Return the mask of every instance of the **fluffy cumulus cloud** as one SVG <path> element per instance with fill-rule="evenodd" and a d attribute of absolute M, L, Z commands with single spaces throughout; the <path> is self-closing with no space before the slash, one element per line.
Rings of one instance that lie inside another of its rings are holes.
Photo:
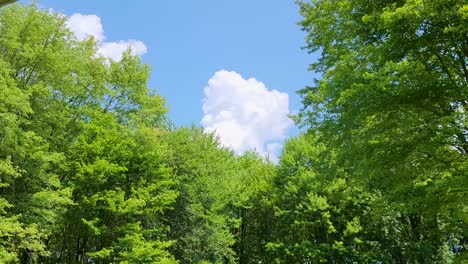
<path fill-rule="evenodd" d="M 209 79 L 208 84 L 204 90 L 205 95 L 203 107 L 204 116 L 202 120 L 202 124 L 206 131 L 215 133 L 219 138 L 222 144 L 233 149 L 238 155 L 248 150 L 254 150 L 263 155 L 269 155 L 272 160 L 276 161 L 278 152 L 282 147 L 281 142 L 285 139 L 288 128 L 292 125 L 292 121 L 286 116 L 289 114 L 288 99 L 288 94 L 280 92 L 276 90 L 270 90 L 261 82 L 253 78 L 245 79 L 238 73 L 231 71 L 222 70 L 215 73 L 213 77 Z"/>
<path fill-rule="evenodd" d="M 77 13 L 75 13 L 67 19 L 66 23 L 68 28 L 74 33 L 78 40 L 84 40 L 90 36 L 94 37 L 97 42 L 100 43 L 104 40 L 104 32 L 100 17 L 93 15 L 84 15 Z"/>
<path fill-rule="evenodd" d="M 93 15 L 85 15 L 77 13 L 67 18 L 67 27 L 74 33 L 78 40 L 83 40 L 92 37 L 96 40 L 99 46 L 98 53 L 107 58 L 118 61 L 122 58 L 122 52 L 130 48 L 132 53 L 135 55 L 141 56 L 147 52 L 147 47 L 142 41 L 136 40 L 128 40 L 124 41 L 122 40 L 114 42 L 106 42 L 103 28 L 100 17 Z"/>

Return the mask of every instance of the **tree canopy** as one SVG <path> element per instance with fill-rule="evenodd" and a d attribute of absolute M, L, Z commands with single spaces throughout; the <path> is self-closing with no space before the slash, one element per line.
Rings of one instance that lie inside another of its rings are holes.
<path fill-rule="evenodd" d="M 109 60 L 97 54 L 98 44 L 94 39 L 78 40 L 66 26 L 66 17 L 34 6 L 13 5 L 0 9 L 0 263 L 383 263 L 466 263 L 468 259 L 468 98 L 468 5 L 462 0 L 365 1 L 361 0 L 313 0 L 298 2 L 303 19 L 299 24 L 307 34 L 305 50 L 321 55 L 309 68 L 322 77 L 300 91 L 304 108 L 293 118 L 303 129 L 299 136 L 287 140 L 277 165 L 253 151 L 238 155 L 221 144 L 215 135 L 195 126 L 176 128 L 170 125 L 165 99 L 147 84 L 151 69 L 127 49 L 119 61 Z"/>
<path fill-rule="evenodd" d="M 379 215 L 390 213 L 396 216 L 406 233 L 401 239 L 401 248 L 389 257 L 393 260 L 397 259 L 399 263 L 429 261 L 446 263 L 458 249 L 466 247 L 466 230 L 467 163 L 468 124 L 466 118 L 467 109 L 468 67 L 467 7 L 464 1 L 317 1 L 299 1 L 304 20 L 300 24 L 308 34 L 306 50 L 322 53 L 320 59 L 311 65 L 311 69 L 324 75 L 316 84 L 298 91 L 303 97 L 304 108 L 297 117 L 298 122 L 321 137 L 320 142 L 326 144 L 333 157 L 334 167 L 351 177 L 352 181 L 378 196 L 379 203 L 388 205 L 375 211 Z"/>

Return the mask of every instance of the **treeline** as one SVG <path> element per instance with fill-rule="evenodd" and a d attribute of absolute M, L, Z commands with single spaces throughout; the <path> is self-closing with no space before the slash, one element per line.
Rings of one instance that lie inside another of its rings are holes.
<path fill-rule="evenodd" d="M 307 131 L 286 143 L 277 166 L 252 152 L 239 156 L 221 146 L 215 137 L 196 127 L 174 128 L 166 116 L 167 109 L 163 98 L 147 87 L 150 69 L 128 51 L 118 63 L 96 56 L 97 44 L 93 39 L 78 41 L 65 25 L 66 17 L 29 6 L 13 5 L 0 10 L 0 263 L 465 263 L 468 259 L 468 117 L 468 36 L 468 6 L 461 1 L 334 1 L 316 0 L 311 2 L 299 2 L 304 19 L 300 24 L 308 34 L 306 50 L 322 52 L 321 58 L 310 67 L 324 76 L 313 85 L 300 90 L 305 108 L 294 118 Z"/>

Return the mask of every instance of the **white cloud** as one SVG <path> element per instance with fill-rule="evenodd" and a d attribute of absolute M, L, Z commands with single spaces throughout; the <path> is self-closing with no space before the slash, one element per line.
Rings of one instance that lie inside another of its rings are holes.
<path fill-rule="evenodd" d="M 123 40 L 112 42 L 105 42 L 104 30 L 99 16 L 93 15 L 86 15 L 75 13 L 67 19 L 67 26 L 75 35 L 78 40 L 84 40 L 92 36 L 97 42 L 99 46 L 98 53 L 99 54 L 109 59 L 116 61 L 121 60 L 123 52 L 129 48 L 134 55 L 141 56 L 147 52 L 147 47 L 142 41 L 136 40 L 131 40 L 123 41 Z"/>
<path fill-rule="evenodd" d="M 75 13 L 67 19 L 66 26 L 76 35 L 77 39 L 81 41 L 86 39 L 91 36 L 100 44 L 104 39 L 104 32 L 100 17 L 93 15 L 86 15 Z"/>
<path fill-rule="evenodd" d="M 134 40 L 129 40 L 127 41 L 109 42 L 105 42 L 100 45 L 98 52 L 100 54 L 107 58 L 117 61 L 121 60 L 123 52 L 130 48 L 133 55 L 141 56 L 147 52 L 147 48 L 142 41 Z"/>
<path fill-rule="evenodd" d="M 276 155 L 281 147 L 281 142 L 285 139 L 288 128 L 292 125 L 292 121 L 286 116 L 289 114 L 288 103 L 288 94 L 280 92 L 276 90 L 270 90 L 262 83 L 253 78 L 245 79 L 239 74 L 233 71 L 228 71 L 222 70 L 215 73 L 213 77 L 208 81 L 208 85 L 204 88 L 205 95 L 203 107 L 204 116 L 202 120 L 202 124 L 207 132 L 215 132 L 222 144 L 233 149 L 238 155 L 248 150 L 255 150 L 263 155 L 269 155 L 273 162 L 277 160 Z"/>

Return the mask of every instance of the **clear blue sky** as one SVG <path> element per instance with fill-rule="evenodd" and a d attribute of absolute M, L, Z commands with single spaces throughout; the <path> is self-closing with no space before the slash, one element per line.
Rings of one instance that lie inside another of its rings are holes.
<path fill-rule="evenodd" d="M 305 34 L 296 23 L 301 20 L 295 0 L 239 0 L 235 1 L 219 0 L 206 0 L 194 1 L 190 0 L 116 1 L 77 0 L 71 1 L 60 1 L 42 0 L 37 3 L 42 8 L 51 8 L 69 16 L 75 13 L 87 15 L 92 14 L 99 16 L 105 32 L 106 41 L 113 41 L 133 39 L 144 42 L 148 50 L 142 57 L 143 61 L 152 67 L 152 74 L 149 86 L 155 88 L 166 98 L 170 111 L 169 115 L 177 126 L 193 123 L 200 125 L 203 117 L 202 109 L 204 94 L 204 88 L 216 72 L 223 69 L 237 72 L 244 78 L 254 78 L 264 83 L 269 90 L 274 89 L 289 94 L 289 109 L 291 113 L 301 108 L 300 99 L 296 94 L 296 90 L 313 83 L 313 73 L 307 71 L 308 66 L 315 58 L 302 49 Z M 297 134 L 297 129 L 291 127 L 286 134 L 290 135 Z"/>

